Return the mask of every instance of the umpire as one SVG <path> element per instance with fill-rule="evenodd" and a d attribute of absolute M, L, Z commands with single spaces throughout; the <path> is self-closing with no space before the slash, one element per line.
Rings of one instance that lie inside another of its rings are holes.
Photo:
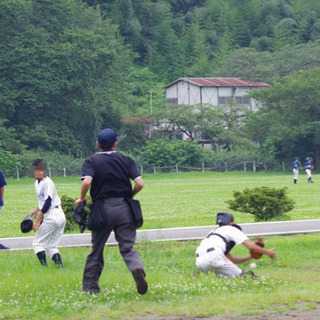
<path fill-rule="evenodd" d="M 83 291 L 86 293 L 98 293 L 100 290 L 98 282 L 104 266 L 104 262 L 103 253 L 105 245 L 112 231 L 115 233 L 115 238 L 119 244 L 119 250 L 128 268 L 131 272 L 135 280 L 138 294 L 145 294 L 148 289 L 148 285 L 145 279 L 145 274 L 144 267 L 138 252 L 132 248 L 136 239 L 136 230 L 131 210 L 126 200 L 134 197 L 143 187 L 144 183 L 132 159 L 115 151 L 117 144 L 117 135 L 112 129 L 104 129 L 99 134 L 96 144 L 100 151 L 86 159 L 82 167 L 82 182 L 80 196 L 76 201 L 76 206 L 78 206 L 84 201 L 89 188 L 93 204 L 87 227 L 92 231 L 92 250 L 87 259 L 84 270 L 83 279 Z M 134 181 L 133 191 L 130 179 Z"/>

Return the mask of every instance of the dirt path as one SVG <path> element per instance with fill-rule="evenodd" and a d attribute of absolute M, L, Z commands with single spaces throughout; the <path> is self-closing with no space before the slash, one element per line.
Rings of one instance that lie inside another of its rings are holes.
<path fill-rule="evenodd" d="M 148 316 L 133 318 L 136 320 L 270 320 L 268 319 L 277 320 L 320 320 L 320 302 L 315 309 L 305 311 L 301 310 L 289 310 L 283 313 L 275 313 L 271 312 L 268 314 L 260 315 L 238 316 L 229 316 L 221 315 L 210 317 L 195 317 L 193 318 L 189 317 L 175 316 L 165 317 L 151 316 L 153 315 Z"/>

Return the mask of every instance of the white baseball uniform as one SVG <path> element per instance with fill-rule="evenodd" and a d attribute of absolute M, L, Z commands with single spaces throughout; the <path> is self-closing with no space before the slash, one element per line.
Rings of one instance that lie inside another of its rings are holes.
<path fill-rule="evenodd" d="M 248 240 L 248 238 L 242 231 L 237 228 L 233 226 L 226 225 L 217 228 L 212 232 L 211 232 L 202 240 L 200 244 L 196 250 L 196 265 L 201 271 L 208 272 L 209 270 L 213 270 L 217 276 L 226 277 L 233 277 L 241 275 L 242 270 L 232 262 L 226 257 L 225 253 L 227 249 L 227 243 L 234 242 L 235 245 L 240 245 L 246 240 Z M 215 235 L 217 234 L 221 235 L 222 237 Z"/>
<path fill-rule="evenodd" d="M 63 234 L 66 222 L 65 215 L 61 207 L 61 201 L 58 195 L 54 184 L 50 177 L 47 177 L 39 181 L 37 179 L 35 182 L 35 189 L 38 201 L 38 206 L 41 210 L 47 198 L 50 197 L 52 201 L 49 209 L 44 215 L 42 223 L 36 233 L 33 242 L 33 247 L 36 254 L 39 252 L 46 250 L 51 259 L 54 254 L 59 253 L 57 247 L 61 238 Z"/>

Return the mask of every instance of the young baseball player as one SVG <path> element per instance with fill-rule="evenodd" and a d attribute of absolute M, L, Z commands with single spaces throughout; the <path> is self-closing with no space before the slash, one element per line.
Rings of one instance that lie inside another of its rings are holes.
<path fill-rule="evenodd" d="M 293 162 L 292 164 L 294 179 L 294 184 L 298 183 L 297 182 L 297 181 L 299 174 L 299 168 L 300 164 L 299 159 L 298 157 L 295 157 Z"/>
<path fill-rule="evenodd" d="M 308 183 L 313 183 L 312 179 L 312 175 L 311 171 L 313 167 L 312 160 L 311 158 L 308 158 L 306 159 L 307 161 L 305 165 L 305 170 L 307 174 L 308 178 Z"/>
<path fill-rule="evenodd" d="M 234 220 L 233 216 L 230 212 L 222 211 L 217 214 L 217 221 L 218 227 L 207 235 L 201 242 L 196 251 L 196 265 L 201 271 L 206 272 L 210 270 L 214 270 L 216 276 L 225 277 L 233 277 L 245 275 L 249 271 L 241 269 L 235 265 L 252 259 L 251 254 L 246 256 L 241 257 L 233 256 L 230 252 L 233 247 L 241 244 L 253 252 L 268 255 L 272 260 L 276 257 L 274 249 L 268 250 L 257 245 L 251 242 L 248 238 L 242 231 L 240 226 L 233 224 Z"/>
<path fill-rule="evenodd" d="M 31 217 L 35 216 L 36 220 L 33 224 L 33 230 L 35 234 L 32 246 L 42 266 L 47 266 L 46 256 L 46 252 L 55 263 L 61 267 L 63 267 L 63 265 L 60 254 L 57 248 L 59 242 L 63 234 L 66 222 L 66 219 L 63 211 L 61 207 L 61 202 L 59 197 L 57 194 L 55 186 L 50 177 L 45 177 L 45 165 L 42 159 L 36 159 L 32 164 L 35 168 L 34 172 L 35 180 L 35 189 L 38 201 L 38 205 L 30 214 Z"/>

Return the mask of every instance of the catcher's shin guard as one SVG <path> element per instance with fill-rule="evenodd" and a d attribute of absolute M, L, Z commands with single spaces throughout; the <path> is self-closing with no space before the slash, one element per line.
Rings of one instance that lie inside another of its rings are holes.
<path fill-rule="evenodd" d="M 41 265 L 43 266 L 47 266 L 46 258 L 46 254 L 45 251 L 40 251 L 42 252 L 39 252 L 36 254 L 39 260 Z"/>
<path fill-rule="evenodd" d="M 52 256 L 52 260 L 54 261 L 56 265 L 61 266 L 59 267 L 63 268 L 63 265 L 61 257 L 59 253 L 57 253 Z"/>

